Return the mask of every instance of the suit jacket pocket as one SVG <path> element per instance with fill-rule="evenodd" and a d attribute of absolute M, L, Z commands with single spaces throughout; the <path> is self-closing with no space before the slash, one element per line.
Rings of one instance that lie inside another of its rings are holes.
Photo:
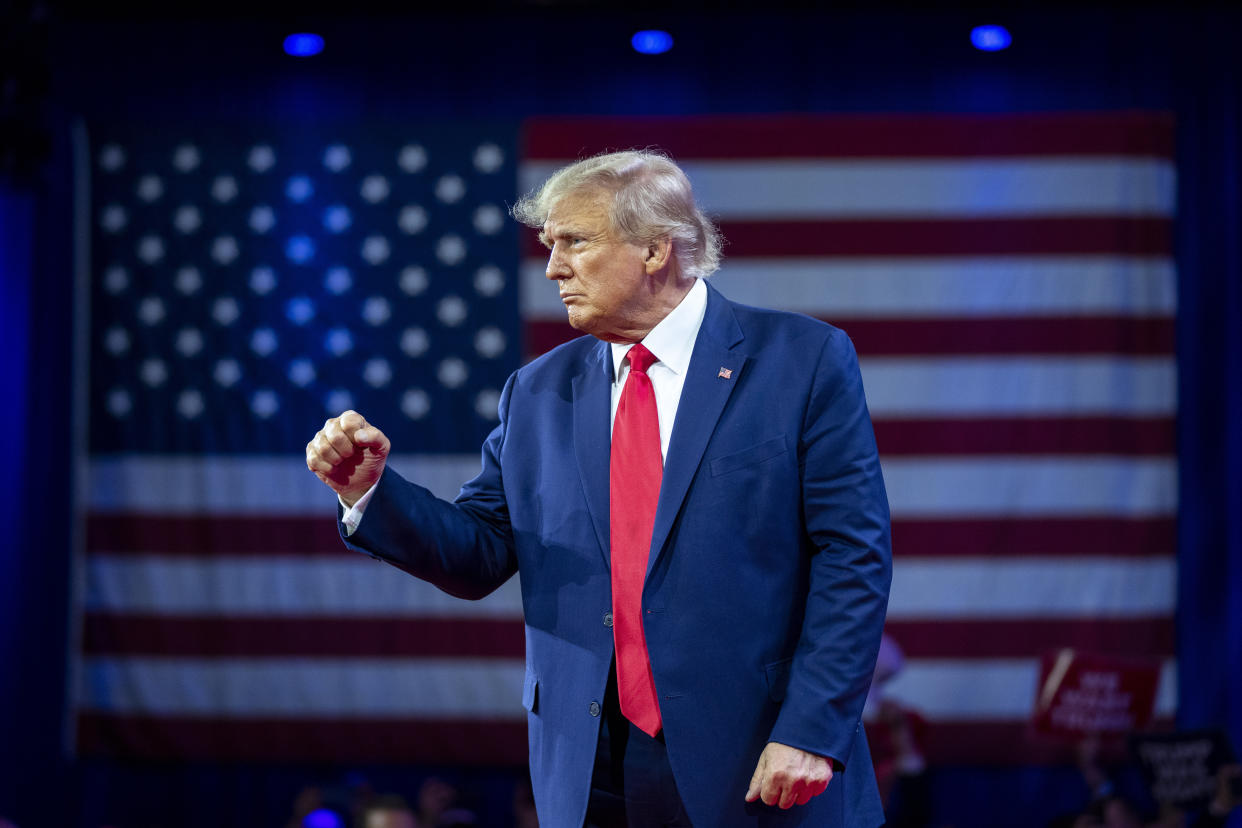
<path fill-rule="evenodd" d="M 536 675 L 528 668 L 525 674 L 524 680 L 522 700 L 522 705 L 529 713 L 537 713 L 538 695 L 538 680 Z"/>
<path fill-rule="evenodd" d="M 720 476 L 749 466 L 755 465 L 780 455 L 786 451 L 785 434 L 776 437 L 737 452 L 713 459 L 710 464 L 712 476 Z"/>
<path fill-rule="evenodd" d="M 764 670 L 770 698 L 775 702 L 779 703 L 783 701 L 788 684 L 793 657 L 789 657 L 765 666 Z"/>

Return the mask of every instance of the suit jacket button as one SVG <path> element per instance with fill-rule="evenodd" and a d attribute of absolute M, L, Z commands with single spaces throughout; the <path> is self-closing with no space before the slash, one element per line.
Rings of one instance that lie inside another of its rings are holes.
<path fill-rule="evenodd" d="M 598 717 L 600 714 L 600 705 L 596 702 L 590 702 L 589 710 L 590 714 L 594 717 Z"/>
<path fill-rule="evenodd" d="M 613 616 L 610 611 L 603 614 L 603 622 L 606 627 L 613 627 Z"/>

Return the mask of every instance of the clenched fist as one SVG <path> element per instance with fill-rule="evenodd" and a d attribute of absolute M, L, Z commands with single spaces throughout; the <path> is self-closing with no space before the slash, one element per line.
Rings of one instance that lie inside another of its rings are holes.
<path fill-rule="evenodd" d="M 828 759 L 781 743 L 769 742 L 762 752 L 745 798 L 748 803 L 761 799 L 766 804 L 784 809 L 808 803 L 811 798 L 824 792 L 833 776 L 832 766 Z"/>
<path fill-rule="evenodd" d="M 378 481 L 383 471 L 390 448 L 390 441 L 379 429 L 368 424 L 363 416 L 352 410 L 347 410 L 338 417 L 329 419 L 306 447 L 306 460 L 308 468 L 322 481 L 335 491 L 346 505 L 350 507 Z"/>

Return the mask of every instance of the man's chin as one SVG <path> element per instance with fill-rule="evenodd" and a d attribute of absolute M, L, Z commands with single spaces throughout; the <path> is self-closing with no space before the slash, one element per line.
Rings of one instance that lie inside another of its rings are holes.
<path fill-rule="evenodd" d="M 567 315 L 567 319 L 570 326 L 581 333 L 591 333 L 590 317 L 581 313 L 575 313 L 574 309 L 570 308 Z"/>

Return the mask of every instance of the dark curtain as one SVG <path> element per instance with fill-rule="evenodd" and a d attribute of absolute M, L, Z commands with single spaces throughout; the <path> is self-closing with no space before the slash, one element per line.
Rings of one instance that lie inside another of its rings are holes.
<path fill-rule="evenodd" d="M 1179 269 L 1178 357 L 1179 375 L 1179 461 L 1180 465 L 1178 645 L 1179 667 L 1179 724 L 1185 727 L 1225 727 L 1237 752 L 1242 750 L 1242 244 L 1239 239 L 1242 234 L 1242 77 L 1237 60 L 1209 48 L 1217 56 L 1181 78 L 1178 116 L 1179 231 L 1177 257 Z M 1238 21 L 1225 19 L 1224 31 L 1238 37 Z M 1236 815 L 1234 825 L 1242 825 L 1242 816 Z"/>

